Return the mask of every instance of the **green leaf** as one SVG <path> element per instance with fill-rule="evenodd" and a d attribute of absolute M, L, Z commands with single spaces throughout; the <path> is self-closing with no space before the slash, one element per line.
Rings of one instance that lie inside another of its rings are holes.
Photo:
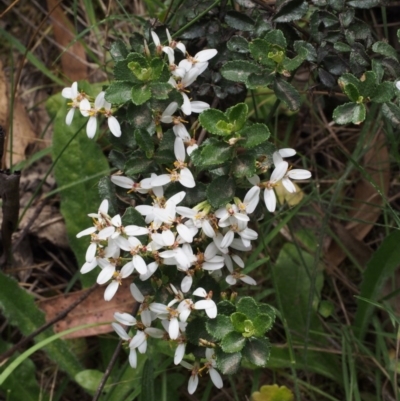
<path fill-rule="evenodd" d="M 249 44 L 247 40 L 241 36 L 234 35 L 227 43 L 227 46 L 228 50 L 233 51 L 240 53 L 248 53 L 249 51 Z"/>
<path fill-rule="evenodd" d="M 256 172 L 256 156 L 249 154 L 240 154 L 232 160 L 232 172 L 234 176 L 238 178 L 245 177 L 249 177 L 253 176 Z"/>
<path fill-rule="evenodd" d="M 393 126 L 398 127 L 400 126 L 400 109 L 398 106 L 391 102 L 383 104 L 382 108 L 382 112 L 385 117 L 388 118 Z"/>
<path fill-rule="evenodd" d="M 349 45 L 343 42 L 335 42 L 334 45 L 334 49 L 340 52 L 349 52 L 353 49 Z"/>
<path fill-rule="evenodd" d="M 235 331 L 233 331 L 224 336 L 224 337 L 221 342 L 221 347 L 224 352 L 228 353 L 232 353 L 239 352 L 242 350 L 246 343 L 246 338 L 244 337 L 239 333 Z"/>
<path fill-rule="evenodd" d="M 397 52 L 392 46 L 387 43 L 382 41 L 377 41 L 379 42 L 375 42 L 372 46 L 372 49 L 374 52 L 393 59 L 398 60 L 398 57 Z"/>
<path fill-rule="evenodd" d="M 364 273 L 361 288 L 360 297 L 365 298 L 371 301 L 377 301 L 382 294 L 381 290 L 385 280 L 393 274 L 398 266 L 400 258 L 400 231 L 395 230 L 385 238 L 368 263 Z M 375 306 L 362 300 L 357 299 L 357 310 L 355 316 L 354 325 L 356 329 L 357 336 L 361 341 L 364 337 Z"/>
<path fill-rule="evenodd" d="M 140 80 L 134 75 L 132 71 L 128 66 L 129 63 L 134 62 L 143 64 L 143 66 L 147 65 L 146 61 L 143 56 L 137 53 L 129 53 L 126 59 L 117 62 L 114 67 L 114 76 L 115 80 L 120 81 L 130 81 L 134 83 L 140 83 Z"/>
<path fill-rule="evenodd" d="M 118 210 L 117 199 L 115 190 L 115 186 L 111 181 L 110 177 L 109 176 L 105 176 L 99 180 L 98 187 L 99 199 L 108 199 L 109 203 L 109 207 L 108 212 L 111 216 L 112 215 L 118 214 Z"/>
<path fill-rule="evenodd" d="M 144 84 L 146 85 L 141 84 L 137 84 L 132 87 L 131 92 L 131 98 L 132 102 L 136 105 L 140 105 L 144 103 L 151 98 L 152 94 L 150 85 Z"/>
<path fill-rule="evenodd" d="M 316 341 L 322 341 L 321 336 L 311 333 L 311 331 L 322 331 L 321 324 L 315 311 L 311 308 L 310 301 L 310 292 L 313 288 L 315 299 L 319 299 L 319 295 L 323 284 L 323 274 L 319 266 L 315 266 L 314 256 L 306 252 L 301 250 L 293 244 L 285 244 L 282 248 L 273 269 L 274 283 L 275 290 L 281 299 L 281 319 L 285 319 L 295 341 L 302 341 L 308 335 Z M 314 276 L 316 281 L 312 284 L 310 274 Z M 309 331 L 306 335 L 306 327 L 309 327 Z"/>
<path fill-rule="evenodd" d="M 265 333 L 272 328 L 274 321 L 274 317 L 269 314 L 260 314 L 253 320 L 254 330 L 255 330 L 254 335 L 256 337 L 260 337 L 264 336 Z"/>
<path fill-rule="evenodd" d="M 250 297 L 242 297 L 238 302 L 236 306 L 238 312 L 240 312 L 247 316 L 248 318 L 252 320 L 256 318 L 258 314 L 258 310 L 259 308 L 254 298 Z"/>
<path fill-rule="evenodd" d="M 230 316 L 230 320 L 235 330 L 240 333 L 244 333 L 245 331 L 245 323 L 248 318 L 244 313 L 240 312 L 235 312 Z"/>
<path fill-rule="evenodd" d="M 211 341 L 213 340 L 213 337 L 207 332 L 206 327 L 206 320 L 201 317 L 197 317 L 189 322 L 186 328 L 186 334 L 187 340 L 191 343 L 198 346 L 201 339 Z"/>
<path fill-rule="evenodd" d="M 237 30 L 244 31 L 249 31 L 253 30 L 255 22 L 250 17 L 243 13 L 236 11 L 228 11 L 226 15 L 225 16 L 225 21 L 227 25 Z"/>
<path fill-rule="evenodd" d="M 207 189 L 207 198 L 211 205 L 215 208 L 219 208 L 224 206 L 232 200 L 235 195 L 235 181 L 232 177 L 226 176 L 221 176 L 213 180 L 209 185 Z M 221 190 L 223 187 L 223 191 Z"/>
<path fill-rule="evenodd" d="M 292 59 L 286 58 L 285 59 L 282 66 L 283 66 L 284 70 L 289 71 L 293 71 L 299 67 L 307 58 L 308 54 L 308 52 L 307 48 L 300 48 L 298 52 L 298 55 Z"/>
<path fill-rule="evenodd" d="M 270 132 L 268 128 L 265 124 L 257 123 L 250 126 L 245 127 L 239 134 L 247 139 L 243 144 L 243 147 L 248 148 L 253 148 L 259 145 L 268 140 L 270 136 Z"/>
<path fill-rule="evenodd" d="M 153 81 L 160 80 L 161 75 L 163 71 L 165 65 L 162 59 L 158 57 L 154 58 L 150 61 L 150 67 L 151 71 L 150 76 L 150 80 Z M 169 78 L 168 76 L 167 81 Z"/>
<path fill-rule="evenodd" d="M 359 8 L 367 9 L 375 7 L 381 5 L 381 0 L 352 0 L 347 3 L 347 5 L 352 7 Z"/>
<path fill-rule="evenodd" d="M 371 97 L 372 97 L 375 92 L 377 85 L 377 79 L 376 74 L 372 71 L 367 71 L 361 76 L 360 80 L 360 84 L 359 87 L 360 93 L 364 98 Z"/>
<path fill-rule="evenodd" d="M 252 89 L 265 88 L 269 86 L 274 80 L 276 75 L 276 72 L 271 70 L 264 70 L 262 73 L 258 74 L 250 74 L 246 82 L 246 85 L 248 89 Z"/>
<path fill-rule="evenodd" d="M 300 40 L 296 41 L 295 40 L 293 47 L 294 47 L 294 51 L 298 53 L 304 48 L 307 50 L 307 54 L 306 59 L 311 62 L 315 62 L 317 59 L 317 53 L 315 47 L 310 43 L 305 41 Z"/>
<path fill-rule="evenodd" d="M 85 131 L 85 126 L 87 119 L 76 113 L 70 126 L 65 125 L 65 119 L 67 108 L 65 100 L 59 95 L 54 95 L 48 101 L 46 106 L 50 115 L 55 118 L 54 123 L 53 143 L 52 150 L 53 160 L 59 158 L 54 170 L 57 184 L 59 188 L 66 187 L 60 192 L 61 200 L 61 212 L 65 220 L 69 243 L 77 259 L 79 266 L 84 264 L 88 241 L 83 238 L 77 239 L 75 235 L 90 225 L 90 220 L 87 215 L 90 212 L 96 212 L 101 201 L 97 189 L 98 179 L 109 173 L 109 164 L 101 149 L 96 142 L 88 138 Z M 92 285 L 94 279 L 90 275 L 82 276 L 82 281 L 88 285 Z M 80 84 L 80 88 L 87 89 Z"/>
<path fill-rule="evenodd" d="M 233 148 L 227 144 L 221 142 L 214 138 L 210 138 L 209 140 L 204 142 L 204 143 L 200 148 L 195 150 L 191 155 L 191 158 L 195 165 L 196 166 L 203 167 L 221 165 L 227 161 L 232 159 L 233 152 Z"/>
<path fill-rule="evenodd" d="M 228 120 L 232 125 L 233 123 L 233 132 L 239 131 L 244 125 L 246 121 L 248 112 L 248 106 L 244 103 L 239 103 L 234 106 L 229 108 L 225 111 L 225 114 Z"/>
<path fill-rule="evenodd" d="M 356 102 L 359 100 L 360 96 L 360 94 L 356 86 L 351 83 L 346 84 L 343 89 L 344 92 L 352 102 Z"/>
<path fill-rule="evenodd" d="M 354 8 L 349 8 L 343 12 L 339 14 L 339 19 L 341 23 L 341 24 L 344 28 L 348 28 L 353 21 L 355 16 L 355 12 Z"/>
<path fill-rule="evenodd" d="M 215 351 L 217 367 L 219 371 L 223 374 L 230 375 L 237 373 L 240 367 L 240 363 L 242 358 L 241 352 L 233 353 L 227 353 L 223 352 L 220 348 L 216 348 Z"/>
<path fill-rule="evenodd" d="M 229 301 L 225 300 L 223 300 L 217 304 L 218 312 L 218 316 L 222 314 L 228 316 L 229 316 L 236 311 L 236 308 L 234 304 Z"/>
<path fill-rule="evenodd" d="M 136 225 L 142 227 L 146 227 L 146 224 L 144 219 L 142 215 L 133 207 L 128 207 L 123 215 L 121 219 L 122 221 L 123 226 L 134 225 Z"/>
<path fill-rule="evenodd" d="M 139 174 L 148 172 L 155 171 L 154 164 L 153 160 L 147 158 L 145 154 L 142 151 L 138 150 L 133 152 L 127 161 L 125 165 L 124 170 L 125 174 L 129 176 L 133 176 Z"/>
<path fill-rule="evenodd" d="M 273 88 L 275 94 L 280 100 L 284 102 L 291 111 L 297 111 L 300 107 L 300 96 L 296 89 L 290 84 L 286 81 L 282 79 L 277 77 L 274 83 Z"/>
<path fill-rule="evenodd" d="M 118 39 L 112 43 L 109 51 L 111 56 L 115 62 L 121 61 L 125 59 L 128 55 L 128 51 L 126 45 L 121 39 Z"/>
<path fill-rule="evenodd" d="M 355 86 L 360 92 L 361 90 L 361 83 L 359 79 L 354 76 L 355 75 L 348 73 L 344 73 L 338 80 L 339 86 L 343 89 L 346 85 L 351 84 Z"/>
<path fill-rule="evenodd" d="M 254 392 L 251 397 L 252 401 L 294 401 L 294 393 L 285 386 L 279 386 L 276 384 L 272 385 L 265 385 L 260 388 L 260 392 Z"/>
<path fill-rule="evenodd" d="M 269 56 L 270 51 L 272 50 L 271 45 L 268 41 L 264 39 L 256 38 L 249 45 L 249 49 L 253 58 L 258 62 L 274 70 L 276 64 Z M 279 49 L 283 52 L 284 48 Z M 256 71 L 253 72 L 256 73 Z"/>
<path fill-rule="evenodd" d="M 110 85 L 106 90 L 105 98 L 109 102 L 113 104 L 121 104 L 131 100 L 131 94 L 132 88 L 134 84 L 129 81 L 113 81 Z"/>
<path fill-rule="evenodd" d="M 286 49 L 287 45 L 287 42 L 285 36 L 282 31 L 278 29 L 274 29 L 267 33 L 264 37 L 265 40 L 270 44 L 275 45 L 282 49 Z"/>
<path fill-rule="evenodd" d="M 200 125 L 204 128 L 209 132 L 215 135 L 219 135 L 224 136 L 230 133 L 218 127 L 218 123 L 222 121 L 223 122 L 228 123 L 229 121 L 223 112 L 219 110 L 215 109 L 208 109 L 199 114 L 199 119 Z"/>
<path fill-rule="evenodd" d="M 216 318 L 214 319 L 210 319 L 206 324 L 206 328 L 209 334 L 211 335 L 218 340 L 220 340 L 224 337 L 230 332 L 234 330 L 234 328 L 229 317 L 224 315 L 220 315 L 219 305 L 218 308 L 218 314 Z"/>
<path fill-rule="evenodd" d="M 269 340 L 265 338 L 251 338 L 246 344 L 243 350 L 243 355 L 248 361 L 257 366 L 262 367 L 266 367 L 270 354 L 271 346 Z"/>
<path fill-rule="evenodd" d="M 278 8 L 277 12 L 274 17 L 274 22 L 280 22 L 284 23 L 298 20 L 302 18 L 306 14 L 308 10 L 308 5 L 307 1 L 301 0 L 293 0 L 289 1 L 284 1 L 283 6 Z"/>
<path fill-rule="evenodd" d="M 143 128 L 150 132 L 151 130 L 155 133 L 154 124 L 154 119 L 151 111 L 148 104 L 144 104 L 139 106 L 137 106 L 132 103 L 128 105 L 127 113 L 127 117 L 129 121 L 134 128 L 137 129 Z M 153 126 L 153 129 L 149 128 Z"/>
<path fill-rule="evenodd" d="M 223 65 L 221 69 L 221 73 L 223 77 L 229 80 L 237 82 L 245 82 L 250 74 L 255 73 L 261 73 L 261 68 L 257 65 L 251 62 L 242 60 L 237 60 L 235 61 L 229 61 Z"/>
<path fill-rule="evenodd" d="M 153 139 L 148 132 L 144 129 L 136 129 L 134 132 L 134 136 L 136 141 L 138 145 L 145 153 L 147 158 L 152 158 L 154 153 L 154 143 Z"/>
<path fill-rule="evenodd" d="M 46 323 L 44 313 L 36 306 L 34 298 L 18 285 L 17 281 L 0 272 L 0 309 L 10 325 L 16 326 L 25 337 Z M 64 371 L 72 378 L 83 369 L 76 357 L 70 350 L 65 341 L 61 340 L 56 340 L 47 345 L 44 349 L 50 358 Z M 48 329 L 35 337 L 35 342 L 38 343 L 48 338 L 54 334 L 52 329 Z"/>
<path fill-rule="evenodd" d="M 43 388 L 40 387 L 36 379 L 37 369 L 31 359 L 26 358 L 19 366 L 4 382 L 0 387 L 0 395 L 3 393 L 7 395 L 5 399 L 8 401 L 29 401 L 48 400 L 49 398 L 47 394 L 43 394 Z M 0 339 L 0 354 L 2 354 L 11 348 L 12 344 L 7 343 Z M 16 353 L 8 359 L 7 363 L 14 361 L 20 354 Z"/>
<path fill-rule="evenodd" d="M 384 69 L 380 60 L 372 59 L 374 60 L 371 60 L 372 71 L 375 73 L 378 85 L 381 82 L 384 75 Z"/>
<path fill-rule="evenodd" d="M 351 123 L 355 124 L 359 124 L 365 120 L 366 113 L 365 104 L 348 103 L 338 106 L 333 112 L 333 118 L 336 123 L 341 125 Z"/>
<path fill-rule="evenodd" d="M 98 370 L 92 369 L 86 369 L 78 373 L 75 377 L 76 382 L 83 388 L 88 391 L 92 396 L 97 389 L 105 373 Z M 106 383 L 110 385 L 110 378 Z M 104 389 L 107 393 L 107 385 L 106 385 Z"/>
<path fill-rule="evenodd" d="M 155 391 L 154 370 L 154 366 L 152 358 L 148 358 L 145 363 L 143 370 L 142 378 L 141 382 L 142 382 L 141 388 L 142 388 L 141 394 L 142 400 L 151 401 L 156 401 L 155 395 Z"/>
<path fill-rule="evenodd" d="M 174 89 L 169 83 L 159 82 L 155 82 L 150 84 L 150 88 L 151 92 L 153 98 L 158 99 L 168 99 L 169 93 Z"/>
<path fill-rule="evenodd" d="M 390 101 L 394 96 L 395 91 L 393 83 L 391 82 L 385 81 L 387 82 L 383 82 L 377 86 L 372 96 L 371 97 L 371 101 L 377 103 L 385 103 Z"/>
<path fill-rule="evenodd" d="M 344 10 L 343 9 L 345 5 L 345 0 L 328 0 L 329 5 L 335 10 L 338 11 Z"/>

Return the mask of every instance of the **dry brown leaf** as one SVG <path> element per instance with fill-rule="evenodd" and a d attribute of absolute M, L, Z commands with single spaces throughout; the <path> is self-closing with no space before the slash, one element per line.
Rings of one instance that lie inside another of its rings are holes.
<path fill-rule="evenodd" d="M 21 100 L 17 97 L 14 99 L 13 110 L 13 155 L 12 159 L 13 165 L 25 160 L 25 151 L 28 146 L 36 141 L 36 136 L 27 112 Z M 7 130 L 9 126 L 8 122 L 9 110 L 9 100 L 11 92 L 8 82 L 3 70 L 3 66 L 0 60 L 0 124 Z M 7 152 L 5 159 L 7 168 L 10 167 L 9 163 L 10 159 L 9 152 Z M 7 149 L 9 149 L 9 138 L 8 140 Z"/>
<path fill-rule="evenodd" d="M 123 281 L 123 285 L 118 290 L 112 300 L 108 302 L 104 300 L 104 293 L 105 287 L 98 287 L 91 295 L 68 314 L 66 318 L 58 322 L 53 326 L 56 333 L 85 324 L 96 323 L 104 323 L 111 322 L 115 320 L 113 316 L 116 311 L 130 313 L 133 309 L 135 302 L 130 292 L 129 283 Z M 71 293 L 50 298 L 38 302 L 38 306 L 46 313 L 46 322 L 52 319 L 61 312 L 82 296 L 84 290 Z M 106 324 L 73 332 L 63 338 L 74 338 L 85 337 L 112 332 L 113 330 L 110 324 Z"/>
<path fill-rule="evenodd" d="M 72 25 L 62 10 L 60 2 L 56 0 L 47 0 L 48 9 L 53 11 L 50 17 L 53 25 L 53 30 L 55 39 L 62 49 L 66 49 L 61 56 L 61 62 L 63 71 L 66 77 L 67 77 L 72 81 L 77 81 L 87 79 L 87 64 L 85 63 L 86 55 L 84 47 L 78 42 L 76 42 L 71 45 L 70 44 L 75 38 L 76 34 Z"/>
<path fill-rule="evenodd" d="M 354 197 L 350 210 L 349 217 L 352 220 L 344 227 L 339 228 L 337 222 L 333 227 L 350 253 L 354 255 L 360 264 L 364 265 L 370 255 L 370 250 L 362 241 L 370 231 L 381 214 L 383 200 L 377 191 L 364 177 L 355 188 Z M 364 169 L 368 173 L 375 184 L 385 196 L 388 192 L 390 176 L 389 155 L 384 136 L 381 132 L 375 139 L 370 149 L 364 157 L 363 164 Z M 338 266 L 346 257 L 345 253 L 336 242 L 332 242 L 325 256 L 326 260 L 331 264 Z"/>

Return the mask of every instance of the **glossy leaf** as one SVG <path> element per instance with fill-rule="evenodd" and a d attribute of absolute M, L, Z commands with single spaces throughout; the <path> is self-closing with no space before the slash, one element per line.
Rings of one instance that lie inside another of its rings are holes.
<path fill-rule="evenodd" d="M 267 364 L 270 355 L 270 351 L 271 347 L 269 340 L 265 338 L 250 338 L 247 342 L 242 352 L 244 357 L 250 362 L 255 365 L 261 367 L 265 367 Z"/>
<path fill-rule="evenodd" d="M 122 40 L 118 39 L 111 44 L 110 50 L 110 54 L 114 61 L 115 62 L 121 61 L 125 59 L 128 55 L 128 51 L 126 45 Z"/>
<path fill-rule="evenodd" d="M 286 81 L 278 77 L 273 84 L 273 89 L 276 96 L 287 105 L 288 108 L 293 111 L 300 109 L 300 96 L 296 89 L 290 84 Z"/>
<path fill-rule="evenodd" d="M 248 53 L 249 51 L 249 43 L 246 39 L 241 36 L 234 35 L 227 43 L 227 46 L 228 50 L 240 53 Z"/>
<path fill-rule="evenodd" d="M 226 124 L 230 123 L 228 119 L 222 111 L 215 109 L 209 109 L 202 112 L 199 117 L 199 121 L 202 127 L 206 129 L 209 132 L 215 135 L 219 135 L 224 136 L 229 134 L 229 131 L 225 130 L 218 125 L 219 122 L 225 122 Z"/>
<path fill-rule="evenodd" d="M 144 151 L 146 155 L 149 159 L 153 157 L 154 149 L 154 143 L 153 139 L 145 129 L 137 129 L 134 131 L 134 135 L 137 143 L 142 151 Z"/>
<path fill-rule="evenodd" d="M 272 69 L 276 68 L 275 67 L 275 62 L 269 57 L 269 53 L 271 49 L 271 45 L 268 41 L 264 39 L 256 38 L 249 45 L 249 49 L 253 58 L 258 62 Z M 283 47 L 281 50 L 283 51 Z M 256 73 L 255 71 L 252 73 Z"/>
<path fill-rule="evenodd" d="M 242 350 L 246 343 L 246 338 L 242 336 L 239 332 L 235 331 L 233 331 L 224 336 L 224 337 L 221 342 L 221 347 L 224 352 L 228 353 L 232 353 L 239 352 Z"/>
<path fill-rule="evenodd" d="M 115 81 L 110 84 L 110 86 L 106 89 L 106 93 L 105 97 L 107 101 L 113 104 L 121 104 L 131 100 L 131 94 L 133 83 L 128 81 Z"/>
<path fill-rule="evenodd" d="M 356 102 L 359 100 L 360 94 L 356 86 L 351 83 L 346 84 L 343 89 L 344 92 L 352 102 Z"/>
<path fill-rule="evenodd" d="M 245 82 L 250 74 L 255 73 L 261 73 L 261 68 L 257 65 L 251 62 L 242 60 L 238 60 L 236 61 L 230 61 L 224 64 L 221 69 L 221 73 L 223 77 L 229 80 L 237 82 Z"/>
<path fill-rule="evenodd" d="M 234 179 L 228 176 L 220 176 L 212 181 L 209 185 L 207 189 L 207 198 L 211 205 L 215 208 L 223 207 L 232 200 L 235 195 L 235 188 L 236 188 Z M 221 190 L 223 187 L 223 191 Z"/>
<path fill-rule="evenodd" d="M 245 14 L 237 11 L 228 11 L 226 15 L 225 16 L 225 21 L 227 25 L 237 30 L 244 31 L 251 31 L 254 27 L 254 20 Z"/>
<path fill-rule="evenodd" d="M 333 118 L 336 123 L 342 125 L 350 123 L 359 124 L 365 120 L 366 110 L 364 104 L 348 103 L 339 106 L 334 110 L 333 114 Z"/>
<path fill-rule="evenodd" d="M 300 19 L 307 13 L 308 9 L 308 5 L 307 1 L 301 0 L 291 0 L 284 2 L 283 6 L 279 7 L 274 17 L 274 22 L 281 22 L 285 23 L 286 22 L 295 21 Z"/>
<path fill-rule="evenodd" d="M 400 108 L 396 105 L 393 103 L 389 102 L 382 105 L 382 112 L 385 117 L 389 119 L 393 126 L 398 127 L 400 126 Z"/>
<path fill-rule="evenodd" d="M 256 159 L 254 155 L 248 154 L 240 154 L 232 160 L 232 172 L 234 176 L 238 178 L 245 177 L 249 177 L 253 176 L 256 172 Z"/>
<path fill-rule="evenodd" d="M 152 94 L 150 85 L 145 84 L 137 84 L 132 87 L 131 92 L 131 98 L 132 102 L 136 105 L 141 105 L 151 98 Z"/>
<path fill-rule="evenodd" d="M 237 373 L 240 367 L 242 356 L 240 352 L 234 353 L 227 353 L 223 352 L 221 348 L 216 348 L 215 351 L 217 367 L 219 371 L 223 374 L 230 375 Z"/>
<path fill-rule="evenodd" d="M 372 96 L 371 97 L 371 101 L 377 103 L 385 103 L 390 101 L 394 96 L 395 88 L 393 82 L 389 82 L 385 81 L 387 82 L 383 82 L 377 86 Z"/>
<path fill-rule="evenodd" d="M 375 7 L 381 5 L 381 1 L 379 0 L 352 0 L 347 3 L 348 6 L 356 7 L 354 8 L 360 8 L 367 9 Z"/>
<path fill-rule="evenodd" d="M 268 128 L 265 124 L 257 123 L 252 125 L 245 128 L 240 132 L 241 136 L 246 138 L 246 142 L 242 143 L 243 147 L 248 148 L 253 148 L 259 145 L 268 140 L 270 136 L 270 132 Z"/>
<path fill-rule="evenodd" d="M 242 313 L 250 319 L 252 320 L 256 318 L 258 314 L 258 310 L 259 308 L 255 300 L 251 297 L 242 297 L 238 302 L 236 306 L 238 312 Z"/>
<path fill-rule="evenodd" d="M 234 106 L 226 110 L 225 114 L 230 123 L 233 124 L 233 130 L 234 132 L 240 130 L 244 125 L 246 121 L 248 112 L 248 106 L 244 103 L 239 103 Z"/>
<path fill-rule="evenodd" d="M 388 57 L 398 60 L 398 57 L 397 52 L 392 46 L 387 43 L 382 41 L 378 41 L 373 44 L 372 49 L 374 52 L 382 55 Z"/>
<path fill-rule="evenodd" d="M 234 312 L 230 317 L 230 319 L 235 330 L 236 331 L 240 333 L 241 333 L 245 332 L 245 323 L 248 318 L 244 313 L 240 312 Z"/>
<path fill-rule="evenodd" d="M 209 334 L 211 334 L 215 339 L 220 340 L 224 337 L 230 332 L 234 330 L 234 328 L 231 322 L 229 317 L 224 315 L 221 315 L 219 309 L 219 304 L 218 307 L 218 312 L 219 312 L 216 318 L 214 319 L 210 319 L 206 324 L 206 328 Z"/>

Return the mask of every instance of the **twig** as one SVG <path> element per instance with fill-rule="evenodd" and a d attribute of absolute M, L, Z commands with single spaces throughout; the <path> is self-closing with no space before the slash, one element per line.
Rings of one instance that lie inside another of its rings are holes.
<path fill-rule="evenodd" d="M 103 376 L 100 382 L 92 401 L 98 401 L 105 385 L 108 378 L 115 364 L 119 354 L 122 346 L 123 340 L 121 339 L 118 344 L 107 367 Z M 134 306 L 132 313 L 132 316 L 136 316 L 137 313 L 141 304 L 137 302 Z M 130 330 L 128 326 L 127 331 Z"/>
<path fill-rule="evenodd" d="M 48 322 L 24 338 L 18 343 L 4 353 L 0 355 L 0 363 L 2 362 L 11 356 L 20 348 L 26 344 L 38 335 L 57 322 L 61 320 L 66 317 L 69 313 L 89 296 L 98 286 L 97 282 L 91 287 L 78 299 L 67 308 L 61 312 Z"/>

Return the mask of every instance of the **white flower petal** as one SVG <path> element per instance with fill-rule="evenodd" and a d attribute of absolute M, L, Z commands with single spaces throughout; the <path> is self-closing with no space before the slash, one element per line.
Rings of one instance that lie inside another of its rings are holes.
<path fill-rule="evenodd" d="M 171 176 L 168 174 L 163 174 L 159 176 L 152 177 L 151 184 L 154 187 L 166 185 L 167 183 L 171 182 Z"/>
<path fill-rule="evenodd" d="M 105 267 L 102 270 L 99 274 L 97 278 L 97 283 L 99 284 L 103 284 L 110 280 L 112 278 L 115 271 L 115 266 L 114 266 L 110 264 Z"/>
<path fill-rule="evenodd" d="M 174 358 L 174 364 L 176 365 L 180 364 L 183 358 L 184 357 L 186 344 L 182 343 L 178 345 L 175 351 Z"/>
<path fill-rule="evenodd" d="M 193 394 L 196 390 L 198 385 L 199 379 L 197 373 L 196 375 L 192 375 L 189 380 L 188 385 L 188 392 L 189 394 Z"/>
<path fill-rule="evenodd" d="M 264 194 L 264 198 L 265 204 L 269 212 L 274 212 L 276 208 L 276 196 L 273 189 L 265 189 Z"/>
<path fill-rule="evenodd" d="M 183 293 L 187 293 L 190 289 L 192 285 L 193 281 L 193 277 L 191 275 L 187 275 L 182 279 L 181 284 L 181 290 Z"/>
<path fill-rule="evenodd" d="M 114 319 L 115 319 L 120 323 L 125 325 L 132 326 L 136 324 L 137 322 L 136 318 L 131 315 L 127 313 L 114 312 Z"/>
<path fill-rule="evenodd" d="M 223 386 L 223 382 L 221 376 L 217 370 L 211 367 L 209 370 L 209 374 L 212 381 L 215 386 L 219 389 L 221 389 Z"/>
<path fill-rule="evenodd" d="M 137 271 L 141 274 L 146 274 L 147 272 L 147 266 L 143 258 L 139 255 L 134 255 L 132 259 L 133 266 L 134 266 Z"/>
<path fill-rule="evenodd" d="M 179 334 L 179 323 L 177 318 L 172 318 L 170 321 L 169 328 L 169 332 L 168 332 L 171 339 L 174 340 L 178 338 Z"/>
<path fill-rule="evenodd" d="M 89 227 L 91 228 L 88 228 L 80 232 L 76 235 L 77 238 L 81 238 L 83 236 L 89 235 L 97 231 L 98 230 L 94 227 Z"/>
<path fill-rule="evenodd" d="M 92 139 L 95 136 L 97 128 L 97 119 L 95 116 L 91 116 L 88 121 L 86 128 L 86 131 L 88 138 Z"/>
<path fill-rule="evenodd" d="M 218 52 L 216 49 L 207 49 L 201 51 L 196 54 L 195 59 L 200 62 L 208 61 L 209 60 L 215 56 Z"/>
<path fill-rule="evenodd" d="M 295 155 L 296 153 L 296 151 L 294 149 L 290 148 L 282 148 L 284 149 L 279 149 L 278 151 L 281 156 L 281 157 L 285 158 L 287 157 L 291 157 Z"/>
<path fill-rule="evenodd" d="M 68 112 L 66 116 L 66 120 L 65 121 L 67 126 L 71 125 L 75 111 L 75 108 L 71 108 Z"/>
<path fill-rule="evenodd" d="M 188 168 L 184 168 L 180 171 L 179 178 L 179 182 L 184 186 L 188 188 L 192 188 L 196 186 L 196 184 L 193 176 L 191 172 Z"/>
<path fill-rule="evenodd" d="M 108 116 L 108 126 L 112 134 L 116 137 L 120 137 L 121 135 L 121 130 L 120 125 L 118 121 L 114 116 L 110 116 L 109 118 Z"/>
<path fill-rule="evenodd" d="M 89 100 L 85 98 L 81 100 L 79 107 L 81 114 L 85 117 L 89 117 L 89 111 L 91 110 L 91 106 Z"/>
<path fill-rule="evenodd" d="M 257 283 L 254 279 L 249 276 L 245 275 L 241 276 L 240 275 L 240 280 L 247 284 L 252 285 L 257 285 Z"/>
<path fill-rule="evenodd" d="M 191 101 L 191 111 L 194 113 L 200 113 L 204 111 L 205 110 L 210 108 L 210 106 L 208 103 L 201 101 Z"/>
<path fill-rule="evenodd" d="M 311 177 L 311 172 L 307 170 L 303 169 L 293 169 L 288 172 L 287 175 L 289 178 L 299 180 L 307 179 Z"/>
<path fill-rule="evenodd" d="M 190 101 L 188 97 L 185 93 L 181 92 L 181 94 L 183 98 L 183 103 L 181 107 L 181 109 L 185 115 L 190 115 L 191 113 L 191 106 Z"/>
<path fill-rule="evenodd" d="M 111 182 L 120 187 L 128 189 L 132 189 L 132 188 L 135 183 L 131 178 L 123 176 L 113 175 L 111 177 Z"/>
<path fill-rule="evenodd" d="M 129 335 L 128 335 L 126 331 L 120 324 L 116 323 L 113 323 L 111 324 L 116 333 L 120 336 L 119 337 L 126 341 L 130 341 L 131 339 Z"/>
<path fill-rule="evenodd" d="M 181 161 L 184 162 L 186 155 L 185 148 L 183 140 L 179 137 L 176 137 L 174 143 L 174 153 L 177 161 Z"/>
<path fill-rule="evenodd" d="M 144 299 L 144 297 L 143 295 L 137 286 L 133 283 L 130 286 L 130 290 L 133 297 L 137 302 L 142 303 L 143 303 Z"/>
<path fill-rule="evenodd" d="M 131 348 L 130 350 L 129 357 L 129 363 L 132 368 L 136 368 L 137 366 L 137 354 L 135 349 Z"/>
<path fill-rule="evenodd" d="M 104 293 L 104 299 L 105 301 L 109 301 L 113 298 L 117 291 L 119 287 L 119 283 L 117 281 L 113 280 L 107 287 Z"/>
<path fill-rule="evenodd" d="M 91 262 L 95 257 L 97 249 L 97 244 L 95 243 L 91 243 L 88 248 L 85 256 L 86 260 L 86 262 Z"/>

